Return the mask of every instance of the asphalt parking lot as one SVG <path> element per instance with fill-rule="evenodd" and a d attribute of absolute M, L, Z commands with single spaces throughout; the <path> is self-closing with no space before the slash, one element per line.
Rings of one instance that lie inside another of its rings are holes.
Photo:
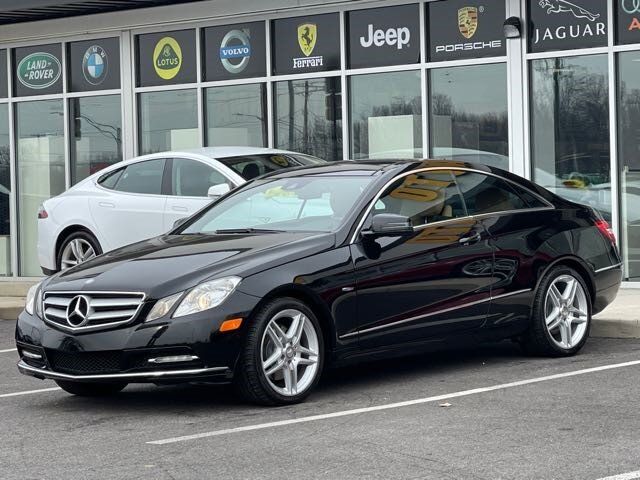
<path fill-rule="evenodd" d="M 640 340 L 591 339 L 581 355 L 563 360 L 527 358 L 511 343 L 488 346 L 465 352 L 451 352 L 362 365 L 331 371 L 324 377 L 318 392 L 302 406 L 270 409 L 242 404 L 228 388 L 130 386 L 120 395 L 105 399 L 81 399 L 55 389 L 55 384 L 21 376 L 16 369 L 17 353 L 11 350 L 14 322 L 0 321 L 0 479 L 150 478 L 159 479 L 262 478 L 543 479 L 599 479 L 612 476 L 617 479 L 640 478 L 640 416 L 637 409 L 640 396 Z"/>

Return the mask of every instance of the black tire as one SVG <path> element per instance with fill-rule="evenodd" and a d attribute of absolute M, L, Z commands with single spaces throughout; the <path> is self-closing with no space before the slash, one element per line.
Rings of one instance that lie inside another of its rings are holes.
<path fill-rule="evenodd" d="M 82 230 L 80 230 L 67 235 L 61 243 L 56 253 L 56 263 L 57 271 L 62 271 L 62 257 L 65 247 L 72 241 L 77 239 L 81 239 L 89 243 L 93 249 L 96 255 L 101 255 L 103 251 L 99 242 L 95 236 L 89 232 Z"/>
<path fill-rule="evenodd" d="M 554 357 L 565 357 L 574 355 L 579 352 L 586 342 L 589 336 L 592 317 L 592 301 L 590 292 L 582 276 L 575 270 L 567 266 L 559 265 L 547 272 L 541 281 L 535 294 L 533 305 L 531 323 L 530 327 L 524 336 L 522 344 L 526 352 L 534 355 Z M 582 339 L 576 344 L 570 348 L 563 348 L 554 341 L 546 325 L 545 310 L 545 302 L 548 290 L 556 279 L 564 275 L 570 275 L 578 280 L 584 291 L 588 308 L 586 326 L 586 330 Z"/>
<path fill-rule="evenodd" d="M 78 396 L 89 397 L 99 397 L 115 395 L 124 389 L 127 385 L 127 383 L 88 383 L 68 381 L 56 380 L 57 385 L 68 393 Z"/>
<path fill-rule="evenodd" d="M 282 297 L 271 301 L 264 305 L 251 317 L 244 346 L 239 359 L 234 380 L 235 385 L 240 394 L 249 402 L 266 406 L 290 405 L 302 402 L 315 388 L 322 373 L 324 362 L 324 341 L 320 324 L 312 310 L 304 303 L 294 298 Z M 318 367 L 313 380 L 305 390 L 297 395 L 285 396 L 274 390 L 269 383 L 263 370 L 261 357 L 262 339 L 269 321 L 278 313 L 288 309 L 296 309 L 303 313 L 315 328 L 318 340 L 319 350 L 317 363 Z"/>

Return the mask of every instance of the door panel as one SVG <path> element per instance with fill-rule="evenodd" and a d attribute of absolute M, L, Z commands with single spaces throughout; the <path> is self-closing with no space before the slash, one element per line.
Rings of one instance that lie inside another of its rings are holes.
<path fill-rule="evenodd" d="M 356 275 L 360 325 L 360 338 L 364 348 L 423 340 L 480 328 L 485 322 L 489 304 L 492 275 L 493 251 L 482 225 L 471 219 L 464 219 L 460 221 L 426 227 L 409 238 L 390 237 L 373 240 L 364 240 L 352 246 Z M 470 243 L 460 243 L 460 239 L 475 237 Z"/>
<path fill-rule="evenodd" d="M 409 236 L 364 237 L 352 247 L 357 283 L 358 312 L 361 344 L 365 348 L 425 340 L 480 328 L 485 322 L 491 294 L 490 289 L 493 264 L 493 250 L 488 240 L 488 235 L 482 224 L 468 216 L 452 172 L 447 170 L 415 172 L 402 177 L 392 184 L 375 203 L 366 225 L 374 215 L 381 213 L 401 215 L 408 218 L 416 230 Z"/>

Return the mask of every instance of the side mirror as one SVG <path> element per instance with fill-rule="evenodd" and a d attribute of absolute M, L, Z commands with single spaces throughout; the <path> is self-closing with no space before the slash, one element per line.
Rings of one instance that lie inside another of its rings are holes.
<path fill-rule="evenodd" d="M 214 199 L 216 199 L 224 195 L 230 191 L 231 190 L 230 186 L 226 183 L 216 185 L 212 186 L 208 189 L 208 197 Z"/>
<path fill-rule="evenodd" d="M 188 217 L 183 217 L 185 218 L 181 218 L 175 221 L 173 224 L 172 230 L 177 228 L 185 223 L 190 218 Z"/>
<path fill-rule="evenodd" d="M 412 234 L 414 231 L 409 218 L 405 216 L 396 214 L 378 214 L 373 216 L 371 229 L 367 231 L 361 232 L 366 236 L 402 236 Z"/>

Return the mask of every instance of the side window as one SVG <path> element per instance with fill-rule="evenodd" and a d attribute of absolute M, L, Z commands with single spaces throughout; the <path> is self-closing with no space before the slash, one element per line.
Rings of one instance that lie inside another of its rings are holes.
<path fill-rule="evenodd" d="M 511 183 L 509 185 L 517 195 L 525 201 L 529 208 L 542 208 L 549 207 L 549 204 L 546 203 L 538 197 L 525 189 Z"/>
<path fill-rule="evenodd" d="M 118 181 L 125 169 L 122 168 L 108 173 L 99 178 L 97 183 L 103 187 L 109 189 L 114 189 Z"/>
<path fill-rule="evenodd" d="M 454 171 L 456 181 L 463 196 L 469 215 L 478 215 L 490 213 L 517 210 L 529 208 L 529 206 L 525 200 L 518 195 L 508 182 L 496 177 L 473 172 L 461 171 Z"/>
<path fill-rule="evenodd" d="M 140 162 L 127 166 L 115 184 L 115 190 L 129 193 L 150 194 L 154 194 L 158 195 L 162 194 L 162 182 L 164 170 L 165 159 L 154 159 Z"/>
<path fill-rule="evenodd" d="M 222 174 L 210 166 L 198 161 L 187 159 L 175 158 L 172 163 L 172 195 L 176 196 L 197 197 L 207 197 L 209 187 L 220 184 L 228 183 L 228 179 Z"/>
<path fill-rule="evenodd" d="M 452 173 L 448 171 L 427 171 L 406 176 L 395 183 L 381 196 L 374 206 L 373 214 L 386 213 L 400 214 L 410 218 L 413 226 L 417 226 L 466 216 L 466 212 Z"/>

